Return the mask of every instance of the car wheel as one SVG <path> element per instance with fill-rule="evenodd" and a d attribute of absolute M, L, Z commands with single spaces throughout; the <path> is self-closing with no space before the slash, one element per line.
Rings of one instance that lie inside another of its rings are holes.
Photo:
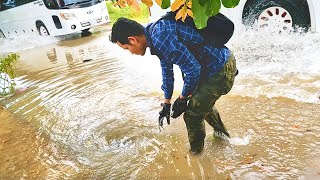
<path fill-rule="evenodd" d="M 45 25 L 41 22 L 38 22 L 37 24 L 37 28 L 40 35 L 43 36 L 50 36 L 50 34 L 48 30 Z"/>
<path fill-rule="evenodd" d="M 87 28 L 87 29 L 82 30 L 81 35 L 83 37 L 90 36 L 92 33 L 88 30 L 91 28 Z"/>
<path fill-rule="evenodd" d="M 294 0 L 296 1 L 288 0 L 248 0 L 244 8 L 243 15 L 243 24 L 252 26 L 257 23 L 258 28 L 263 28 L 267 27 L 272 30 L 279 31 L 295 30 L 299 27 L 305 30 L 309 29 L 311 25 L 310 15 L 308 5 L 306 0 Z"/>
<path fill-rule="evenodd" d="M 89 28 L 85 29 L 81 31 L 85 33 L 87 32 L 91 29 Z"/>

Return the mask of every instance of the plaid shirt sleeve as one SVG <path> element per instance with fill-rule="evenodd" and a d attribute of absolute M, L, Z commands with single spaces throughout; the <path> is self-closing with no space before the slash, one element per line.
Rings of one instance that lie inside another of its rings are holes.
<path fill-rule="evenodd" d="M 165 97 L 167 99 L 171 99 L 172 96 L 174 80 L 172 64 L 177 64 L 185 76 L 184 79 L 184 84 L 182 92 L 182 96 L 187 96 L 191 94 L 195 89 L 198 83 L 200 77 L 200 73 L 201 67 L 200 65 L 193 55 L 182 42 L 180 42 L 174 28 L 170 29 L 170 27 L 165 29 L 160 29 L 162 32 L 155 34 L 152 38 L 154 43 L 154 47 L 161 52 L 163 59 L 161 59 L 161 63 L 163 80 L 162 90 L 164 91 Z"/>
<path fill-rule="evenodd" d="M 161 88 L 164 92 L 164 95 L 166 99 L 171 99 L 174 87 L 174 77 L 173 68 L 173 64 L 165 62 L 167 61 L 160 61 L 160 62 L 162 69 L 162 80 L 163 84 L 162 84 Z"/>

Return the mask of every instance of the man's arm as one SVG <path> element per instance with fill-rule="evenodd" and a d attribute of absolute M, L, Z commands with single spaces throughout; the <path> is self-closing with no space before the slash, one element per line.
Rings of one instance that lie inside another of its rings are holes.
<path fill-rule="evenodd" d="M 167 124 L 170 124 L 171 104 L 171 98 L 173 91 L 174 78 L 173 69 L 173 65 L 162 60 L 160 60 L 161 65 L 162 69 L 162 80 L 163 82 L 162 87 L 161 87 L 164 92 L 165 99 L 163 104 L 162 102 L 161 105 L 163 108 L 159 113 L 159 126 L 163 127 L 163 121 L 166 116 L 167 120 Z"/>
<path fill-rule="evenodd" d="M 181 42 L 180 41 L 175 33 L 171 33 L 165 37 L 163 37 L 163 42 L 168 46 L 164 49 L 162 50 L 167 50 L 165 53 L 167 57 L 166 61 L 170 61 L 170 63 L 177 64 L 180 68 L 184 74 L 184 84 L 182 92 L 180 96 L 183 99 L 189 96 L 195 89 L 197 85 L 200 78 L 200 75 L 201 67 L 199 63 L 195 58 L 193 55 L 185 45 Z"/>
<path fill-rule="evenodd" d="M 162 70 L 162 83 L 163 81 L 161 88 L 164 92 L 164 96 L 165 98 L 164 103 L 169 104 L 171 99 L 174 87 L 174 77 L 173 68 L 173 64 L 167 62 L 163 60 L 160 60 L 160 62 Z"/>
<path fill-rule="evenodd" d="M 181 94 L 181 98 L 188 97 L 195 89 L 197 85 L 200 78 L 200 73 L 201 67 L 200 65 L 193 55 L 183 43 L 179 39 L 174 28 L 163 27 L 155 34 L 153 34 L 153 38 L 154 46 L 158 51 L 162 55 L 161 62 L 162 67 L 172 66 L 166 70 L 171 69 L 172 73 L 171 75 L 172 79 L 168 81 L 163 81 L 163 84 L 168 84 L 172 89 L 166 88 L 163 85 L 162 88 L 164 90 L 166 102 L 169 102 L 171 98 L 173 90 L 173 76 L 172 64 L 177 64 L 185 75 L 183 89 Z M 163 78 L 170 77 L 163 73 Z M 165 72 L 170 72 L 168 71 L 162 71 Z M 168 91 L 172 90 L 171 92 Z"/>

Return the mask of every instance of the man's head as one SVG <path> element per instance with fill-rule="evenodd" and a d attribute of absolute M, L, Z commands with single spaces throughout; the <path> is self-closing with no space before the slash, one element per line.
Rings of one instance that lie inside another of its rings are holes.
<path fill-rule="evenodd" d="M 112 28 L 112 31 L 110 37 L 110 41 L 117 44 L 122 48 L 126 50 L 129 50 L 132 54 L 143 55 L 144 55 L 147 47 L 147 42 L 144 31 L 144 27 L 140 24 L 135 21 L 125 18 L 119 18 L 114 24 Z"/>

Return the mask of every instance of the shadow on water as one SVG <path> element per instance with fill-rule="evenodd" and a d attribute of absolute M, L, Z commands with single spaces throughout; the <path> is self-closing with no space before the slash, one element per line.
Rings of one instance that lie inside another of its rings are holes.
<path fill-rule="evenodd" d="M 227 142 L 213 137 L 213 129 L 206 124 L 207 135 L 204 154 L 192 157 L 188 152 L 189 148 L 185 126 L 182 118 L 173 119 L 171 124 L 160 133 L 157 124 L 159 105 L 162 99 L 161 84 L 161 71 L 158 60 L 149 54 L 144 57 L 132 56 L 118 48 L 108 40 L 109 32 L 102 32 L 81 38 L 73 37 L 39 48 L 19 51 L 22 60 L 18 67 L 18 87 L 20 91 L 13 96 L 5 98 L 0 101 L 4 108 L 0 108 L 0 164 L 0 179 L 10 177 L 37 179 L 162 179 L 253 179 L 278 178 L 283 179 L 318 178 L 320 169 L 319 159 L 320 149 L 319 136 L 320 132 L 318 108 L 320 104 L 310 95 L 318 93 L 319 80 L 312 56 L 307 55 L 310 49 L 317 49 L 314 44 L 307 42 L 310 46 L 306 47 L 293 42 L 286 36 L 281 36 L 285 42 L 268 37 L 262 42 L 248 30 L 244 35 L 238 35 L 230 45 L 235 51 L 240 72 L 235 86 L 228 96 L 222 97 L 217 103 L 217 107 L 232 137 Z M 173 96 L 178 96 L 182 85 L 180 74 L 176 73 L 176 89 Z M 307 66 L 302 66 L 297 57 L 303 57 L 304 52 Z M 243 46 L 243 36 L 246 36 L 247 46 Z M 308 36 L 313 41 L 319 37 Z M 295 64 L 289 64 L 293 56 Z M 304 101 L 302 97 L 311 97 Z M 276 45 L 269 41 L 277 41 Z M 283 44 L 288 44 L 285 50 Z"/>

